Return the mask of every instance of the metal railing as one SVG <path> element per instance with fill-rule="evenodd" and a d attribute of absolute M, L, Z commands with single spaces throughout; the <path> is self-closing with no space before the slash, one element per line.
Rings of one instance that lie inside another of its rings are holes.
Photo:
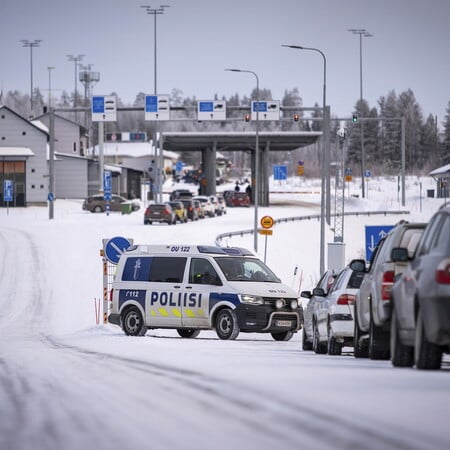
<path fill-rule="evenodd" d="M 344 216 L 377 215 L 395 215 L 410 214 L 410 211 L 402 210 L 398 210 L 396 211 L 372 211 L 354 212 L 350 212 L 344 213 Z M 230 238 L 234 236 L 238 236 L 242 237 L 245 235 L 254 233 L 254 229 L 249 229 L 247 230 L 243 230 L 231 232 L 223 233 L 216 236 L 215 243 L 218 247 L 221 245 L 221 240 L 225 238 Z M 283 223 L 306 220 L 311 220 L 313 219 L 320 220 L 320 214 L 314 214 L 316 215 L 297 216 L 282 218 L 274 220 L 274 224 Z M 330 216 L 334 217 L 335 213 Z"/>

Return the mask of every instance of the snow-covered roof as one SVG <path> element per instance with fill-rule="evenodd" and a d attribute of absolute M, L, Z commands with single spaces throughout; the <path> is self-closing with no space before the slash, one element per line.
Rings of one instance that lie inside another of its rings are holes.
<path fill-rule="evenodd" d="M 448 164 L 446 165 L 441 167 L 434 170 L 429 173 L 430 176 L 435 176 L 447 174 L 450 174 L 450 164 Z"/>
<path fill-rule="evenodd" d="M 33 156 L 35 155 L 33 151 L 29 148 L 23 147 L 0 147 L 0 156 Z"/>
<path fill-rule="evenodd" d="M 38 128 L 43 131 L 47 133 L 49 133 L 49 129 L 44 123 L 39 120 L 32 120 L 31 123 Z"/>
<path fill-rule="evenodd" d="M 123 156 L 134 157 L 136 158 L 149 156 L 154 154 L 154 150 L 152 145 L 147 142 L 135 142 L 131 143 L 125 142 L 108 142 L 103 144 L 103 152 L 104 156 Z M 177 159 L 179 158 L 179 154 L 171 151 L 163 150 L 163 154 L 166 158 Z M 94 153 L 95 155 L 99 155 L 99 146 L 97 145 L 92 148 L 88 150 L 90 154 Z"/>

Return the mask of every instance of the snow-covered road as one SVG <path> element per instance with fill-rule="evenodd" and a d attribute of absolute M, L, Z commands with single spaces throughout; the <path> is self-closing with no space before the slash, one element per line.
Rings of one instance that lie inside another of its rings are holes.
<path fill-rule="evenodd" d="M 290 448 L 444 449 L 450 447 L 450 364 L 447 358 L 440 372 L 422 372 L 412 369 L 393 369 L 388 361 L 356 360 L 350 351 L 339 357 L 302 352 L 299 334 L 288 342 L 276 342 L 266 335 L 240 334 L 236 341 L 220 341 L 213 332 L 202 332 L 197 339 L 181 339 L 174 331 L 154 330 L 139 338 L 127 337 L 115 325 L 95 326 L 94 299 L 101 294 L 101 263 L 98 251 L 103 237 L 129 236 L 140 242 L 210 242 L 222 231 L 251 228 L 252 210 L 229 210 L 228 216 L 175 226 L 142 226 L 142 214 L 101 216 L 82 213 L 78 204 L 70 204 L 49 223 L 39 209 L 13 210 L 8 218 L 3 215 L 0 225 L 0 450 L 157 449 L 257 449 Z M 318 255 L 292 246 L 292 235 L 312 236 L 318 233 L 317 223 L 303 223 L 280 224 L 275 232 L 288 243 L 269 254 L 268 263 L 289 282 L 291 275 L 285 272 L 284 264 L 292 259 L 305 270 L 305 277 L 312 277 L 315 271 L 306 272 L 309 265 L 317 266 Z M 365 219 L 354 218 L 348 226 L 355 234 Z M 275 217 L 299 215 L 301 211 L 281 213 L 274 207 L 270 212 Z M 348 251 L 355 252 L 356 242 Z"/>

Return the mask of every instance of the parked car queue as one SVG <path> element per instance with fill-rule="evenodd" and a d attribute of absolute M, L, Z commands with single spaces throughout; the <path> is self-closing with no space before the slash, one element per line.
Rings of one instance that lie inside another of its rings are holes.
<path fill-rule="evenodd" d="M 343 347 L 353 347 L 355 358 L 390 359 L 394 367 L 415 367 L 419 369 L 432 370 L 441 369 L 443 354 L 450 354 L 450 206 L 443 206 L 435 213 L 427 224 L 400 222 L 378 243 L 370 261 L 354 260 L 338 273 L 331 270 L 324 273 L 313 291 L 301 291 L 301 297 L 308 300 L 304 310 L 304 324 L 302 332 L 302 349 L 320 354 L 340 355 Z"/>

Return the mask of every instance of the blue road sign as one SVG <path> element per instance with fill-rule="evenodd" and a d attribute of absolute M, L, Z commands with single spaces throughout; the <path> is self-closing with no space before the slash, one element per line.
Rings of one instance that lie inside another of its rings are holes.
<path fill-rule="evenodd" d="M 131 246 L 131 242 L 126 238 L 118 236 L 110 239 L 106 242 L 105 249 L 105 255 L 108 260 L 109 261 L 114 264 L 117 264 L 121 255 Z"/>
<path fill-rule="evenodd" d="M 112 175 L 111 171 L 107 170 L 105 170 L 104 173 L 104 183 L 103 189 L 104 187 L 104 192 L 111 192 L 112 186 Z"/>
<path fill-rule="evenodd" d="M 54 195 L 51 191 L 50 193 L 49 191 L 48 196 L 47 198 L 49 202 L 54 201 Z"/>
<path fill-rule="evenodd" d="M 274 180 L 286 180 L 287 178 L 287 166 L 281 165 L 274 165 L 273 168 Z"/>
<path fill-rule="evenodd" d="M 155 113 L 158 112 L 158 96 L 154 95 L 147 95 L 145 98 L 145 112 L 151 112 Z"/>
<path fill-rule="evenodd" d="M 103 96 L 93 96 L 92 101 L 92 112 L 94 113 L 98 113 L 102 114 L 105 113 L 105 97 Z"/>
<path fill-rule="evenodd" d="M 257 101 L 253 102 L 253 111 L 256 112 L 256 111 L 261 112 L 267 112 L 267 102 L 264 101 L 256 102 Z"/>
<path fill-rule="evenodd" d="M 385 226 L 365 226 L 365 237 L 366 259 L 368 261 L 371 259 L 373 252 L 380 240 L 388 234 L 388 232 L 395 226 L 389 225 Z"/>
<path fill-rule="evenodd" d="M 369 170 L 365 170 L 364 175 L 364 177 L 368 178 L 371 177 L 371 171 Z"/>
<path fill-rule="evenodd" d="M 214 102 L 210 101 L 206 101 L 202 102 L 199 102 L 199 111 L 202 112 L 213 112 L 214 110 Z"/>
<path fill-rule="evenodd" d="M 11 180 L 4 180 L 3 193 L 3 197 L 4 202 L 12 202 L 13 200 L 13 181 Z"/>
<path fill-rule="evenodd" d="M 112 195 L 110 191 L 105 191 L 103 196 L 105 201 L 111 201 L 112 199 Z M 108 207 L 110 206 L 108 205 L 107 205 Z"/>
<path fill-rule="evenodd" d="M 345 175 L 352 175 L 352 169 L 350 168 L 345 168 Z"/>
<path fill-rule="evenodd" d="M 183 164 L 184 166 L 183 162 L 179 161 L 177 161 L 176 166 L 176 172 L 181 172 L 183 168 Z"/>

